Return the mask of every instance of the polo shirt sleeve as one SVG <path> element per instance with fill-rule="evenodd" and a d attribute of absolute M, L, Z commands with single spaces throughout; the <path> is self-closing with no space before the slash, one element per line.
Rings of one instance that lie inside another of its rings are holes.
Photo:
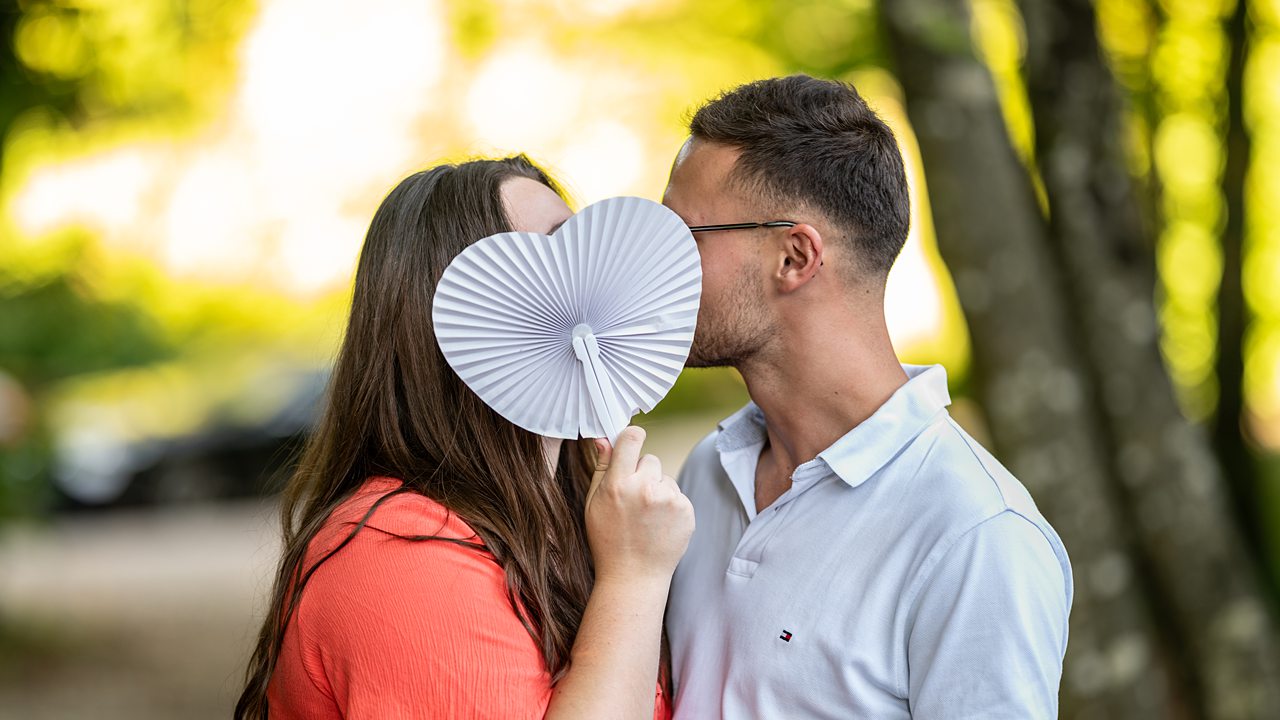
<path fill-rule="evenodd" d="M 1006 510 L 980 523 L 940 550 L 941 556 L 925 574 L 910 611 L 907 642 L 908 700 L 912 718 L 980 718 L 990 720 L 1057 717 L 1058 696 L 1070 606 L 1068 581 L 1050 541 L 1038 526 L 1013 510 Z"/>

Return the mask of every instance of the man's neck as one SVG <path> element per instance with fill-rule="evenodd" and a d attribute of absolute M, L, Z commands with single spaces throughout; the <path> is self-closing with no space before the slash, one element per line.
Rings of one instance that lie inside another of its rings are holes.
<path fill-rule="evenodd" d="M 770 465 L 788 475 L 797 466 L 813 458 L 874 413 L 907 380 L 882 322 L 835 333 L 823 328 L 791 325 L 787 333 L 769 348 L 739 367 L 752 399 L 761 409 L 766 419 Z"/>

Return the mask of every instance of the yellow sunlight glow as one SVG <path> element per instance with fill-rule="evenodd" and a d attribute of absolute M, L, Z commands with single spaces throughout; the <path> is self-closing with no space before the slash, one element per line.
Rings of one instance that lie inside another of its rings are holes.
<path fill-rule="evenodd" d="M 441 100 L 433 96 L 443 70 L 445 49 L 441 13 L 434 3 L 370 0 L 357 11 L 337 0 L 271 0 L 265 3 L 241 47 L 240 78 L 226 115 L 195 140 L 151 152 L 128 146 L 40 168 L 17 194 L 14 214 L 22 232 L 34 236 L 75 222 L 91 227 L 118 246 L 146 236 L 148 250 L 173 273 L 230 281 L 281 282 L 285 291 L 308 292 L 334 286 L 348 279 L 368 220 L 366 194 L 385 192 L 385 185 L 412 166 L 421 145 L 419 120 Z"/>
<path fill-rule="evenodd" d="M 445 13 L 437 4 L 415 0 L 368 0 L 357 12 L 338 0 L 266 0 L 241 46 L 238 79 L 224 114 L 193 140 L 120 146 L 37 168 L 15 198 L 15 216 L 23 233 L 33 237 L 76 222 L 94 229 L 110 247 L 132 249 L 152 257 L 174 275 L 231 283 L 253 282 L 304 295 L 332 289 L 348 281 L 374 205 L 398 178 L 462 143 L 465 155 L 524 151 L 551 168 L 584 204 L 621 193 L 657 198 L 676 145 L 657 128 L 672 126 L 625 94 L 652 81 L 642 68 L 601 62 L 586 49 L 568 55 L 555 52 L 533 34 L 505 42 L 475 63 L 448 48 Z M 942 301 L 916 216 L 909 241 L 890 278 L 887 301 L 889 327 L 899 348 L 936 336 L 942 326 Z M 915 160 L 908 163 L 916 209 L 921 206 Z M 612 3 L 603 15 L 625 12 L 635 4 L 625 0 Z M 560 10 L 577 12 L 579 3 L 566 0 Z M 901 135 L 906 120 L 893 117 Z"/>

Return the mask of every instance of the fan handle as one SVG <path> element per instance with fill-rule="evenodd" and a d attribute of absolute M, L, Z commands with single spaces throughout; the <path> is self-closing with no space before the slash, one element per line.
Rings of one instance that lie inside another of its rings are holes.
<path fill-rule="evenodd" d="M 589 327 L 585 325 L 579 325 L 573 329 L 573 344 L 575 355 L 581 364 L 593 410 L 611 444 L 616 443 L 617 436 L 626 425 L 616 426 L 616 419 L 625 415 L 617 406 L 612 393 L 607 391 L 612 389 L 600 357 L 597 339 Z"/>

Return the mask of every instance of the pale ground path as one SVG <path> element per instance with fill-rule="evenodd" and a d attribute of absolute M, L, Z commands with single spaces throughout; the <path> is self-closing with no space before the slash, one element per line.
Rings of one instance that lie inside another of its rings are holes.
<path fill-rule="evenodd" d="M 53 634 L 53 644 L 16 657 L 0 658 L 0 720 L 79 719 L 228 719 L 257 625 L 260 598 L 269 588 L 278 549 L 276 505 L 269 501 L 243 501 L 200 506 L 122 511 L 60 519 L 47 526 L 7 528 L 0 535 L 0 621 L 18 625 L 20 634 Z M 651 429 L 647 450 L 661 457 L 668 473 L 674 476 L 687 452 L 714 424 L 717 417 L 669 421 Z"/>

